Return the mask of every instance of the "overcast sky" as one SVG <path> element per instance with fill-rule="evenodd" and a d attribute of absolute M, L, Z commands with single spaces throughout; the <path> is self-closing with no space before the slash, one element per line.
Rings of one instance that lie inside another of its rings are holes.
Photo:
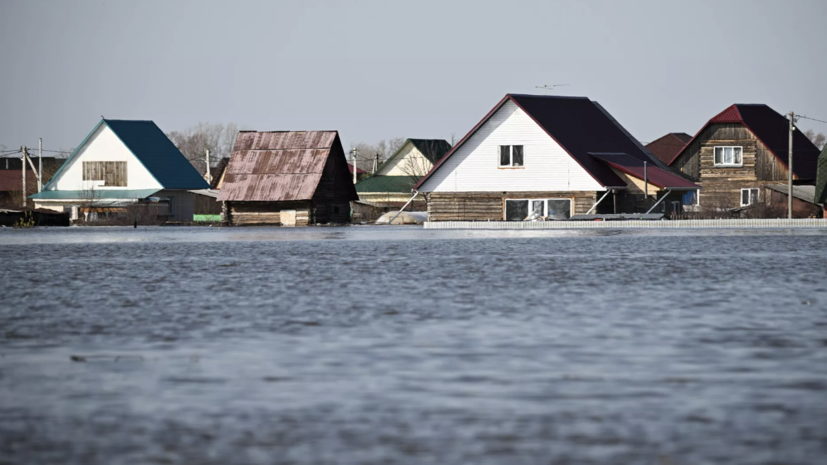
<path fill-rule="evenodd" d="M 662 0 L 618 1 L 290 1 L 199 0 L 195 1 L 46 0 L 0 0 L 0 143 L 8 147 L 35 146 L 41 136 L 47 149 L 76 147 L 104 114 L 108 118 L 154 120 L 164 131 L 181 130 L 200 122 L 237 123 L 256 130 L 338 129 L 345 144 L 395 137 L 446 138 L 465 135 L 506 93 L 543 93 L 534 87 L 545 84 L 571 84 L 554 90 L 557 94 L 586 96 L 599 102 L 641 141 L 648 142 L 668 132 L 696 133 L 704 122 L 732 103 L 765 103 L 782 113 L 793 111 L 827 121 L 827 0 L 778 1 Z M 798 125 L 827 133 L 827 124 L 803 120 Z"/>

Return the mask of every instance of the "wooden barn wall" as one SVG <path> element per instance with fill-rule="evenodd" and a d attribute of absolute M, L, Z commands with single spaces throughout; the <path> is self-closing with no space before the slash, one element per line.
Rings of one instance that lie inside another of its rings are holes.
<path fill-rule="evenodd" d="M 434 192 L 427 194 L 429 221 L 500 221 L 504 219 L 505 199 L 533 198 L 539 199 L 548 198 L 570 198 L 574 200 L 573 204 L 574 214 L 585 214 L 594 204 L 603 192 L 587 191 L 572 192 L 472 192 L 440 193 Z M 611 208 L 608 197 L 605 205 L 600 204 L 604 208 Z"/>
<path fill-rule="evenodd" d="M 296 221 L 296 226 L 307 226 L 310 222 L 311 201 L 293 201 L 291 202 L 227 202 L 227 211 L 230 217 L 225 220 L 230 224 L 235 225 L 281 225 L 281 217 L 280 212 L 283 210 L 296 210 L 297 214 Z"/>
<path fill-rule="evenodd" d="M 194 214 L 198 215 L 219 214 L 222 212 L 222 207 L 221 202 L 217 201 L 216 198 L 204 195 L 194 194 Z"/>
<path fill-rule="evenodd" d="M 321 178 L 312 199 L 311 222 L 320 224 L 333 223 L 347 223 L 350 219 L 350 201 L 359 199 L 354 186 L 352 176 L 349 171 L 343 149 L 337 135 L 337 137 L 333 144 Z"/>

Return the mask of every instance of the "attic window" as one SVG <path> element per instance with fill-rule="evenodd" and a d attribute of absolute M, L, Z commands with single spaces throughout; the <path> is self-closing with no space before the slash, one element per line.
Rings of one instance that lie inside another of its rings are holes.
<path fill-rule="evenodd" d="M 714 149 L 714 166 L 734 166 L 739 167 L 743 165 L 742 155 L 743 149 L 739 146 L 716 146 Z"/>
<path fill-rule="evenodd" d="M 519 168 L 524 167 L 524 151 L 522 145 L 506 145 L 500 146 L 499 167 L 515 167 Z"/>
<path fill-rule="evenodd" d="M 103 181 L 102 186 L 116 186 L 123 187 L 127 186 L 127 162 L 123 161 L 84 161 L 82 164 L 82 181 Z"/>

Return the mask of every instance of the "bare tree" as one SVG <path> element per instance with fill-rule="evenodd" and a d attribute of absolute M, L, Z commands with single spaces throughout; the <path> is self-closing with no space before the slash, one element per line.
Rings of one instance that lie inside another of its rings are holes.
<path fill-rule="evenodd" d="M 813 143 L 821 151 L 827 144 L 827 136 L 822 133 L 815 133 L 815 131 L 811 129 L 807 129 L 804 133 Z"/>
<path fill-rule="evenodd" d="M 381 140 L 374 144 L 370 144 L 365 142 L 358 142 L 351 145 L 351 150 L 357 149 L 357 168 L 371 171 L 373 165 L 377 160 L 379 165 L 392 155 L 404 144 L 407 139 L 399 137 L 386 140 Z M 350 154 L 347 159 L 350 161 Z"/>
<path fill-rule="evenodd" d="M 240 127 L 234 123 L 220 124 L 200 123 L 182 131 L 173 131 L 167 134 L 169 138 L 202 176 L 206 173 L 206 167 L 205 150 L 210 149 L 210 162 L 211 166 L 219 159 L 231 156 L 232 149 Z"/>

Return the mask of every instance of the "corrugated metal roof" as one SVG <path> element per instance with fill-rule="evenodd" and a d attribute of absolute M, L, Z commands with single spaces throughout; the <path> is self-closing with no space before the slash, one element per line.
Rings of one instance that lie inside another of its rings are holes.
<path fill-rule="evenodd" d="M 426 159 L 435 164 L 452 149 L 450 143 L 445 140 L 439 139 L 412 139 L 408 139 Z"/>
<path fill-rule="evenodd" d="M 397 193 L 410 193 L 417 180 L 409 176 L 372 176 L 356 184 L 356 190 L 360 193 L 390 192 Z"/>
<path fill-rule="evenodd" d="M 815 204 L 822 203 L 815 200 L 816 185 L 793 185 L 793 197 L 811 203 Z M 788 192 L 788 184 L 772 184 L 765 186 L 774 191 L 782 193 L 786 195 Z"/>
<path fill-rule="evenodd" d="M 608 165 L 637 178 L 642 180 L 646 178 L 648 182 L 658 187 L 664 188 L 683 189 L 700 189 L 698 185 L 677 175 L 653 165 L 649 164 L 646 169 L 646 173 L 644 175 L 644 161 L 624 153 L 590 153 L 593 157 L 604 162 Z"/>
<path fill-rule="evenodd" d="M 71 190 L 63 190 L 45 191 L 29 196 L 29 198 L 39 200 L 99 200 L 122 199 L 141 199 L 150 197 L 161 190 L 157 189 L 99 189 L 93 191 Z"/>
<path fill-rule="evenodd" d="M 338 139 L 337 131 L 300 131 L 264 132 L 243 131 L 238 134 L 230 161 L 226 169 L 224 180 L 218 201 L 287 201 L 312 199 L 322 175 L 333 145 Z"/>

